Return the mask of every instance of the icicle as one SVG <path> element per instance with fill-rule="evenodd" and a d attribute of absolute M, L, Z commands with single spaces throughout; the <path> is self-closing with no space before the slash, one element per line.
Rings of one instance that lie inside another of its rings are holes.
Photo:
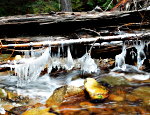
<path fill-rule="evenodd" d="M 48 74 L 51 73 L 52 69 L 52 63 L 51 50 L 51 46 L 49 46 L 49 54 L 50 58 L 49 59 L 47 67 L 48 65 L 47 69 L 47 72 Z"/>
<path fill-rule="evenodd" d="M 60 47 L 58 47 L 58 50 L 57 57 L 60 58 Z"/>
<path fill-rule="evenodd" d="M 115 66 L 119 69 L 125 70 L 126 68 L 125 60 L 126 52 L 126 45 L 124 43 L 121 54 L 115 56 Z"/>
<path fill-rule="evenodd" d="M 138 69 L 143 65 L 144 61 L 146 58 L 146 56 L 144 52 L 145 42 L 141 41 L 137 41 L 135 45 L 134 46 L 137 50 L 137 67 Z M 140 42 L 139 44 L 137 43 Z"/>
<path fill-rule="evenodd" d="M 31 57 L 35 57 L 35 53 L 33 49 L 33 47 L 31 47 Z"/>
<path fill-rule="evenodd" d="M 86 53 L 86 54 L 82 56 L 82 57 L 78 59 L 79 64 L 80 62 L 81 68 L 81 72 L 82 70 L 85 74 L 86 72 L 89 73 L 96 73 L 98 69 L 96 64 L 94 60 L 92 59 L 90 54 L 88 53 Z"/>
<path fill-rule="evenodd" d="M 149 40 L 146 44 L 147 49 L 146 49 L 148 53 L 148 51 L 150 42 Z"/>
<path fill-rule="evenodd" d="M 67 57 L 65 67 L 66 70 L 71 70 L 74 66 L 74 62 L 70 51 L 70 47 L 68 45 L 67 53 Z"/>
<path fill-rule="evenodd" d="M 64 58 L 64 44 L 62 42 L 61 47 L 62 51 L 62 55 Z"/>
<path fill-rule="evenodd" d="M 30 51 L 24 51 L 23 54 L 24 54 L 24 58 L 29 58 L 30 56 Z"/>

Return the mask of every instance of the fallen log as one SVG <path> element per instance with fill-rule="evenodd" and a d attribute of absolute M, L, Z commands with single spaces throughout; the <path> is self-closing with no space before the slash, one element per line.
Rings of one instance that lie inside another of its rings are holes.
<path fill-rule="evenodd" d="M 132 23 L 149 22 L 150 20 L 150 15 L 149 17 L 150 11 L 150 10 L 148 10 L 144 9 L 146 10 L 132 11 L 127 11 L 117 12 L 119 11 L 113 12 L 105 12 L 99 13 L 95 12 L 94 14 L 90 12 L 83 12 L 63 13 L 59 13 L 59 12 L 53 15 L 46 14 L 40 15 L 29 15 L 17 16 L 1 17 L 0 20 L 0 37 L 8 37 L 27 36 L 47 35 L 62 34 L 72 32 L 83 27 L 86 28 L 91 28 L 111 26 L 118 26 L 123 25 L 128 23 Z M 143 17 L 144 15 L 144 19 Z"/>
<path fill-rule="evenodd" d="M 116 41 L 133 40 L 150 40 L 150 32 L 145 32 L 147 33 L 131 34 L 122 35 L 112 36 L 104 36 L 92 38 L 88 38 L 76 39 L 67 40 L 53 41 L 46 41 L 38 42 L 34 42 L 19 44 L 12 44 L 4 45 L 2 43 L 0 47 L 1 49 L 6 48 L 10 48 L 25 47 L 40 47 L 45 46 L 43 47 L 54 46 L 65 45 L 80 44 L 88 44 L 96 42 L 101 42 L 99 43 L 103 42 Z"/>

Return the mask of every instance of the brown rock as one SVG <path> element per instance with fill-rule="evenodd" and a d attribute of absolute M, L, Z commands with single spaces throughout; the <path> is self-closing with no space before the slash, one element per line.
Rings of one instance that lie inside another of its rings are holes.
<path fill-rule="evenodd" d="M 50 113 L 49 110 L 51 109 L 47 108 L 43 109 L 36 108 L 32 108 L 34 109 L 31 109 L 23 113 L 22 115 L 56 115 L 54 113 Z"/>
<path fill-rule="evenodd" d="M 16 115 L 20 115 L 32 107 L 30 106 L 18 106 L 20 107 L 15 107 L 10 110 L 10 112 Z"/>
<path fill-rule="evenodd" d="M 126 96 L 126 100 L 130 101 L 135 102 L 139 100 L 139 97 L 136 96 L 131 94 L 127 94 Z"/>
<path fill-rule="evenodd" d="M 134 90 L 133 90 L 132 94 L 138 97 L 138 98 L 143 100 L 144 104 L 149 106 L 150 104 L 150 87 L 146 86 L 142 86 L 142 87 L 137 88 Z"/>
<path fill-rule="evenodd" d="M 85 110 L 82 110 L 80 106 L 78 105 L 64 105 L 59 107 L 60 113 L 60 114 L 65 115 L 89 115 L 89 112 Z"/>
<path fill-rule="evenodd" d="M 114 101 L 123 101 L 124 99 L 124 97 L 118 95 L 112 94 L 110 94 L 108 98 L 109 100 Z"/>
<path fill-rule="evenodd" d="M 68 104 L 83 101 L 81 100 L 85 100 L 85 98 L 84 91 L 80 88 L 72 86 L 63 86 L 63 87 L 56 89 L 52 95 L 46 102 L 46 106 L 49 107 L 53 105 L 57 105 L 59 106 L 61 104 Z"/>

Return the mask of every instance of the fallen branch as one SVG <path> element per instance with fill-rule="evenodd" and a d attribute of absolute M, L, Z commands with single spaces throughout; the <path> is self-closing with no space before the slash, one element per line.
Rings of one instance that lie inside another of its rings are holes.
<path fill-rule="evenodd" d="M 150 40 L 150 32 L 146 32 L 148 33 L 130 34 L 121 35 L 113 36 L 108 36 L 100 37 L 90 38 L 74 39 L 69 40 L 53 41 L 49 41 L 37 42 L 33 42 L 21 44 L 15 44 L 1 45 L 1 49 L 6 48 L 24 47 L 40 47 L 45 46 L 43 47 L 54 46 L 65 45 L 78 44 L 82 44 L 80 43 L 87 44 L 92 43 L 96 41 L 98 42 L 102 42 L 117 41 L 132 40 Z"/>

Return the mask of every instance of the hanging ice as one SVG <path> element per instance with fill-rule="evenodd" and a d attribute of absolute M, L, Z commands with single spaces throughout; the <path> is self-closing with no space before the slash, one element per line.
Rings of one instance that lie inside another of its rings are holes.
<path fill-rule="evenodd" d="M 69 46 L 67 52 L 67 57 L 65 67 L 66 70 L 70 70 L 74 67 L 74 63 L 70 50 Z"/>
<path fill-rule="evenodd" d="M 45 51 L 40 57 L 36 58 L 32 58 L 26 59 L 25 63 L 23 64 L 17 64 L 14 66 L 13 67 L 15 72 L 18 77 L 18 85 L 21 86 L 31 81 L 33 81 L 37 79 L 37 78 L 40 74 L 43 69 L 44 71 L 44 69 L 46 66 L 49 60 L 50 56 L 49 52 L 49 48 L 48 47 Z"/>
<path fill-rule="evenodd" d="M 115 65 L 118 69 L 125 70 L 126 68 L 125 60 L 126 52 L 126 45 L 124 43 L 121 54 L 117 55 L 116 54 L 115 61 Z"/>
<path fill-rule="evenodd" d="M 137 50 L 137 65 L 138 69 L 143 65 L 144 61 L 146 58 L 146 56 L 144 52 L 145 42 L 144 41 L 137 41 L 135 45 L 134 46 Z M 139 44 L 137 43 L 139 42 Z"/>
<path fill-rule="evenodd" d="M 85 72 L 91 73 L 93 73 L 91 72 L 96 73 L 98 69 L 96 64 L 93 59 L 92 59 L 90 54 L 88 53 L 87 53 L 84 55 L 79 59 L 78 60 L 80 64 L 81 68 L 81 72 L 82 70 L 85 74 Z"/>
<path fill-rule="evenodd" d="M 41 72 L 46 68 L 47 69 L 47 73 L 51 73 L 52 69 L 54 68 L 58 70 L 61 69 L 70 70 L 74 68 L 74 67 L 79 68 L 81 68 L 81 71 L 89 73 L 96 73 L 98 69 L 96 64 L 89 53 L 87 53 L 83 56 L 80 59 L 76 60 L 73 59 L 70 51 L 70 47 L 68 45 L 67 53 L 67 57 L 65 58 L 63 57 L 62 59 L 62 55 L 60 55 L 61 50 L 59 46 L 58 51 L 58 53 L 56 54 L 51 55 L 51 47 L 44 49 L 44 52 L 42 48 L 42 50 L 36 50 L 30 49 L 32 50 L 28 52 L 25 52 L 25 57 L 27 58 L 22 58 L 22 59 L 15 63 L 13 64 L 15 65 L 10 65 L 11 69 L 15 71 L 16 76 L 18 77 L 18 81 L 17 85 L 20 86 L 25 85 L 30 82 L 35 80 L 39 77 Z M 78 63 L 78 66 L 76 66 L 77 64 L 75 63 Z"/>

